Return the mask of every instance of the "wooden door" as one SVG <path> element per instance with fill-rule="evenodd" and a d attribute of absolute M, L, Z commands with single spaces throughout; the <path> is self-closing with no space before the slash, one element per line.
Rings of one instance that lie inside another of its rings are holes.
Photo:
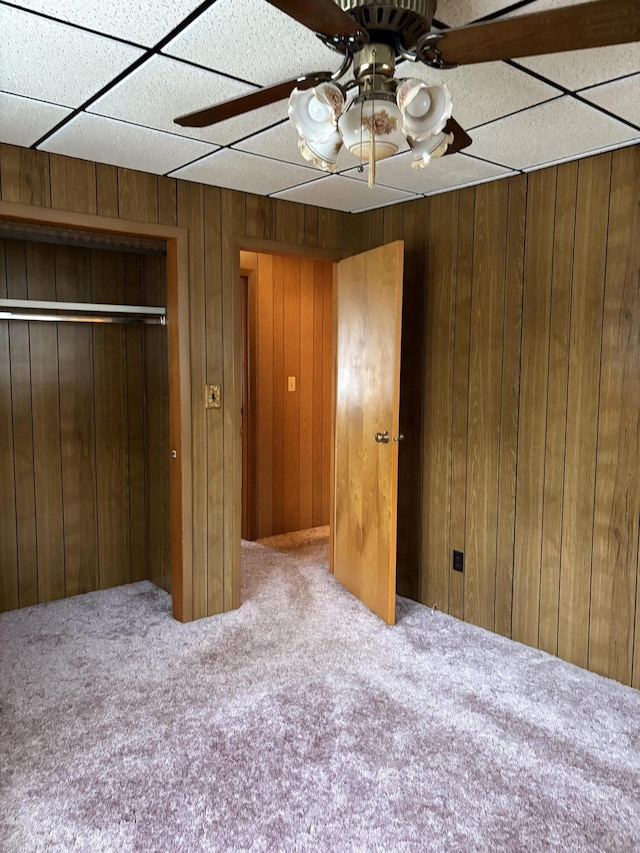
<path fill-rule="evenodd" d="M 403 262 L 403 241 L 398 241 L 346 259 L 338 263 L 334 288 L 334 337 L 335 373 L 333 470 L 334 480 L 331 539 L 332 570 L 339 581 L 388 624 L 395 623 L 397 495 L 398 456 L 400 443 L 399 414 L 400 348 Z"/>

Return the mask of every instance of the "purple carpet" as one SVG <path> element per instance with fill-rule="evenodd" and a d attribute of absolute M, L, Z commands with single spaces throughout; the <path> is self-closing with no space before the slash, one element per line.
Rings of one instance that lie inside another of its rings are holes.
<path fill-rule="evenodd" d="M 326 530 L 243 545 L 243 606 L 236 612 L 186 625 L 171 620 L 169 596 L 146 582 L 0 615 L 0 850 L 4 853 L 71 851 L 152 851 L 171 853 L 232 851 L 640 851 L 640 692 L 403 599 L 398 599 L 398 625 L 388 628 L 340 587 L 328 573 Z"/>

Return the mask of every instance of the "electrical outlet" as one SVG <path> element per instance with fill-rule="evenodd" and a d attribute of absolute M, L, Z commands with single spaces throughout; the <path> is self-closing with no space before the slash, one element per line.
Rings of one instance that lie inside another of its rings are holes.
<path fill-rule="evenodd" d="M 453 550 L 453 570 L 459 572 L 464 572 L 464 552 Z"/>

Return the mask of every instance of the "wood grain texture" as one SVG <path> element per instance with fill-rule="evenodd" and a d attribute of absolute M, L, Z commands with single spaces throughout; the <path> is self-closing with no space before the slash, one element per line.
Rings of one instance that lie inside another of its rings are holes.
<path fill-rule="evenodd" d="M 557 177 L 550 321 L 546 433 L 545 452 L 540 584 L 539 646 L 554 655 L 557 650 L 559 582 L 560 574 L 565 458 L 569 332 L 573 269 L 575 215 L 578 163 L 569 163 L 558 167 Z"/>
<path fill-rule="evenodd" d="M 119 214 L 118 181 L 118 170 L 116 167 L 102 164 L 96 164 L 96 173 L 97 211 L 99 215 L 117 218 Z"/>
<path fill-rule="evenodd" d="M 473 251 L 475 208 L 475 189 L 467 189 L 459 192 L 459 208 L 456 243 L 452 242 L 450 250 L 457 260 L 457 275 L 455 295 L 455 321 L 453 363 L 453 399 L 451 453 L 451 489 L 450 548 L 464 553 L 465 547 L 466 517 L 469 373 L 471 314 L 471 298 L 473 267 Z M 464 613 L 464 574 L 452 570 L 452 554 L 448 556 L 449 586 L 448 613 L 462 620 Z M 455 263 L 453 256 L 450 263 Z"/>
<path fill-rule="evenodd" d="M 245 202 L 245 236 L 269 240 L 275 240 L 276 231 L 275 206 L 275 200 L 267 197 L 247 194 Z"/>
<path fill-rule="evenodd" d="M 515 513 L 520 367 L 524 251 L 527 180 L 522 176 L 508 181 L 507 252 L 505 264 L 502 375 L 500 418 L 498 505 L 498 518 L 496 556 L 495 629 L 499 633 L 510 637 L 512 630 L 513 574 L 515 539 Z"/>
<path fill-rule="evenodd" d="M 97 210 L 97 190 L 96 165 L 88 161 L 50 154 L 51 201 L 52 207 L 87 214 L 95 214 Z"/>
<path fill-rule="evenodd" d="M 11 322 L 9 329 L 9 343 L 11 363 L 11 397 L 13 426 L 18 560 L 19 606 L 24 607 L 38 603 L 38 574 L 36 540 L 36 520 L 34 463 L 29 324 L 25 322 Z M 27 284 L 26 251 L 23 241 L 6 241 L 5 254 L 8 298 L 28 299 Z"/>
<path fill-rule="evenodd" d="M 157 176 L 127 169 L 118 168 L 118 202 L 119 216 L 124 219 L 154 223 L 158 221 Z"/>
<path fill-rule="evenodd" d="M 131 536 L 130 523 L 127 394 L 126 334 L 124 326 L 96 326 L 94 330 L 95 420 L 96 434 L 96 470 L 98 513 L 98 539 L 100 588 L 106 588 L 131 582 L 130 545 Z M 124 261 L 120 253 L 91 249 L 92 301 L 122 303 L 124 299 Z"/>
<path fill-rule="evenodd" d="M 607 250 L 598 431 L 589 632 L 589 668 L 630 685 L 632 678 L 634 623 L 636 618 L 637 547 L 640 510 L 640 326 L 640 148 L 621 150 L 613 154 Z"/>
<path fill-rule="evenodd" d="M 537 647 L 538 642 L 545 446 L 546 435 L 550 310 L 553 266 L 554 227 L 557 169 L 546 169 L 529 176 L 526 242 L 525 248 L 518 446 L 518 475 L 517 480 L 513 620 L 512 630 L 514 639 Z"/>
<path fill-rule="evenodd" d="M 453 397 L 452 378 L 454 338 L 454 305 L 457 268 L 457 242 L 459 193 L 438 195 L 430 200 L 429 219 L 429 255 L 426 287 L 425 358 L 425 383 L 423 448 L 424 452 L 422 562 L 423 571 L 422 599 L 429 606 L 446 611 L 449 593 L 451 455 Z"/>
<path fill-rule="evenodd" d="M 588 655 L 590 590 L 593 536 L 595 484 L 604 283 L 611 166 L 611 154 L 581 161 L 578 168 L 573 288 L 570 337 L 564 501 L 559 609 L 558 653 L 562 657 L 581 666 L 587 666 Z"/>
<path fill-rule="evenodd" d="M 468 498 L 465 574 L 465 619 L 493 631 L 495 624 L 495 579 L 497 548 L 496 535 L 497 519 L 499 443 L 504 301 L 504 283 L 506 256 L 507 182 L 494 182 L 477 187 L 475 209 L 469 393 Z"/>
<path fill-rule="evenodd" d="M 283 496 L 283 530 L 288 531 L 300 529 L 299 523 L 300 507 L 300 364 L 300 259 L 285 257 L 283 267 L 284 286 L 283 291 L 283 357 L 284 375 L 283 379 L 284 393 L 283 426 L 284 453 L 283 462 L 284 469 Z M 288 390 L 288 378 L 292 376 L 295 383 L 295 390 Z"/>
<path fill-rule="evenodd" d="M 299 357 L 298 361 L 299 391 L 299 496 L 298 529 L 310 529 L 313 525 L 313 413 L 314 391 L 313 379 L 314 365 L 314 262 L 303 258 L 300 263 Z"/>
<path fill-rule="evenodd" d="M 425 238 L 425 229 L 429 221 L 429 200 L 420 199 L 403 206 L 400 215 L 392 213 L 393 208 L 384 208 L 385 240 L 402 238 L 404 242 L 404 280 L 403 285 L 400 396 L 400 431 L 405 437 L 399 447 L 398 472 L 398 522 L 397 581 L 399 594 L 418 599 L 421 579 L 422 539 L 423 400 L 426 339 L 424 333 L 429 247 Z"/>
<path fill-rule="evenodd" d="M 336 579 L 388 624 L 395 623 L 398 442 L 376 443 L 374 433 L 386 431 L 397 436 L 399 417 L 400 349 L 403 259 L 404 247 L 399 241 L 341 261 L 337 273 L 335 353 L 337 369 L 335 401 L 335 483 L 333 565 Z M 372 383 L 377 390 L 375 396 L 370 393 Z"/>
<path fill-rule="evenodd" d="M 0 184 L 3 201 L 20 203 L 45 207 L 51 207 L 51 184 L 49 164 L 49 154 L 32 150 L 9 145 L 3 145 L 0 149 L 0 171 L 2 179 Z"/>
<path fill-rule="evenodd" d="M 339 250 L 343 249 L 344 225 L 345 215 L 340 211 L 320 209 L 317 216 L 318 239 L 317 245 L 328 249 Z"/>
<path fill-rule="evenodd" d="M 275 226 L 275 239 L 279 242 L 289 244 L 301 244 L 304 240 L 305 207 L 282 199 L 274 199 Z"/>
<path fill-rule="evenodd" d="M 207 520 L 208 578 L 207 582 L 208 598 L 207 613 L 211 615 L 224 612 L 224 519 L 219 510 L 224 501 L 224 482 L 223 477 L 225 452 L 224 419 L 223 410 L 212 409 L 206 412 L 207 450 Z M 222 385 L 224 376 L 223 359 L 223 338 L 224 334 L 223 313 L 216 306 L 222 305 L 223 293 L 222 252 L 221 241 L 221 190 L 206 187 L 204 193 L 205 312 L 206 346 L 206 383 Z M 225 392 L 223 388 L 223 406 Z"/>
<path fill-rule="evenodd" d="M 59 324 L 58 331 L 60 394 L 60 425 L 66 590 L 67 596 L 93 591 L 99 588 L 95 439 L 93 330 L 91 326 Z M 58 246 L 55 251 L 56 297 L 62 301 L 91 301 L 91 259 L 89 250 Z"/>
<path fill-rule="evenodd" d="M 9 321 L 0 321 L 0 447 L 2 451 L 0 455 L 0 612 L 17 608 L 19 604 L 16 499 L 16 491 L 14 461 L 14 448 L 11 395 L 11 372 L 9 326 Z M 0 298 L 6 298 L 7 292 L 5 253 L 5 241 L 0 239 Z"/>
<path fill-rule="evenodd" d="M 207 588 L 208 570 L 207 527 L 208 489 L 206 460 L 207 454 L 206 415 L 203 402 L 206 379 L 205 285 L 204 264 L 204 190 L 202 186 L 179 182 L 177 197 L 179 226 L 189 229 L 189 302 L 190 336 L 192 446 L 193 457 L 201 460 L 201 465 L 193 467 L 193 509 L 192 524 L 193 562 L 202 568 L 192 577 L 193 603 L 193 618 L 197 619 L 207 615 Z"/>

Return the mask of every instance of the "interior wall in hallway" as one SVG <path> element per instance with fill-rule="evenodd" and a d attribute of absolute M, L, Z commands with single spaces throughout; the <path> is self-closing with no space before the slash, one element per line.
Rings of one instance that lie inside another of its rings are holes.
<path fill-rule="evenodd" d="M 168 468 L 166 328 L 157 326 L 0 321 L 0 491 L 0 609 L 8 610 L 148 578 L 167 589 L 170 582 L 168 543 Z M 165 279 L 164 260 L 124 252 L 0 239 L 0 294 L 9 298 L 140 304 L 164 304 Z"/>
<path fill-rule="evenodd" d="M 248 452 L 250 505 L 248 535 L 253 539 L 329 524 L 332 354 L 332 290 L 333 262 L 306 257 L 255 253 L 255 274 L 248 279 L 248 375 L 250 392 Z M 293 377 L 294 389 L 289 390 L 289 377 Z"/>

